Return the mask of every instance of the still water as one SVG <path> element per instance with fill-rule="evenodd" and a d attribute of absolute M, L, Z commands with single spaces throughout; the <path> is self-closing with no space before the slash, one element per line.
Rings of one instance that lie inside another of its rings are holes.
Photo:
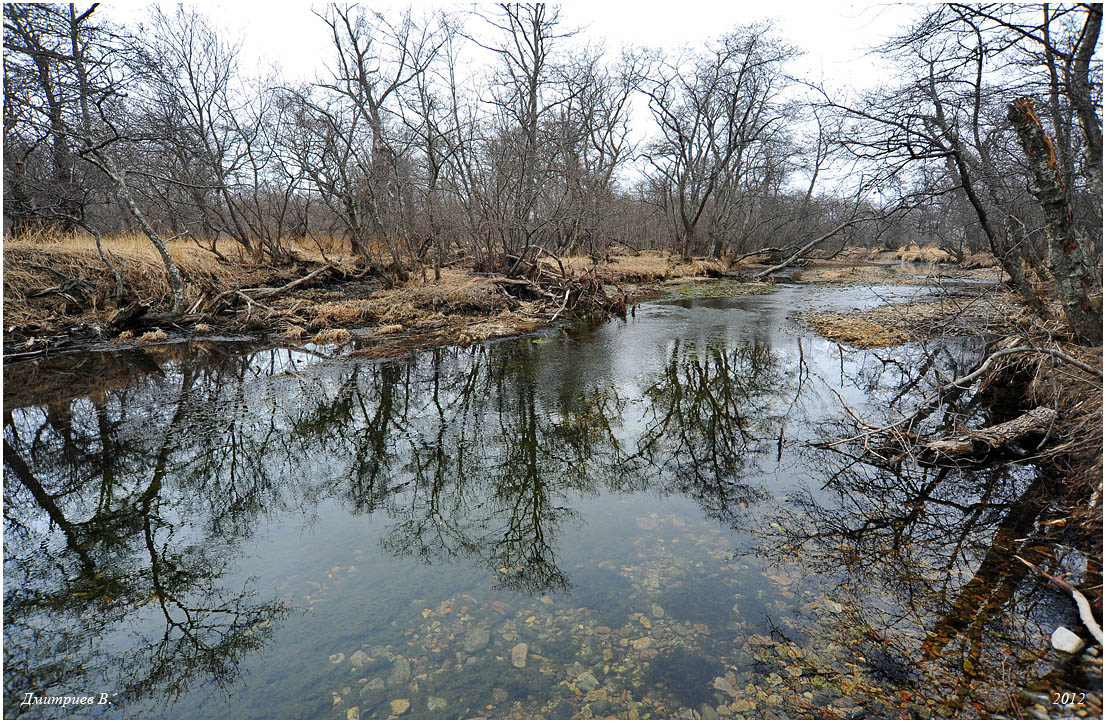
<path fill-rule="evenodd" d="M 816 337 L 788 315 L 800 309 L 843 310 L 908 299 L 924 289 L 784 287 L 770 295 L 648 303 L 624 320 L 566 326 L 531 337 L 367 363 L 330 348 L 249 350 L 220 343 L 11 366 L 5 369 L 4 713 L 24 717 L 322 718 L 595 717 L 922 717 L 1011 713 L 1020 688 L 1036 685 L 1059 664 L 1046 641 L 1054 625 L 1074 622 L 1064 601 L 1008 562 L 1011 551 L 1040 561 L 1032 546 L 1046 484 L 1029 468 L 962 473 L 859 463 L 849 445 L 827 450 L 810 444 L 855 433 L 843 406 L 874 425 L 912 411 L 938 373 L 950 379 L 977 361 L 980 341 L 959 339 L 861 352 Z M 929 424 L 985 422 L 987 410 L 964 398 L 935 413 Z M 27 696 L 94 696 L 96 705 L 21 706 Z"/>

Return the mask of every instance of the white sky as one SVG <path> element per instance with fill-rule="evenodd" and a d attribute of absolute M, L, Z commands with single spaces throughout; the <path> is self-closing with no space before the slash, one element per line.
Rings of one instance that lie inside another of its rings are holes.
<path fill-rule="evenodd" d="M 847 2 L 796 0 L 773 3 L 690 0 L 646 0 L 638 1 L 571 0 L 560 3 L 562 29 L 580 28 L 578 39 L 605 44 L 608 51 L 616 54 L 622 46 L 657 47 L 673 50 L 685 44 L 695 47 L 736 27 L 770 19 L 776 32 L 804 53 L 790 65 L 790 71 L 805 80 L 823 84 L 835 94 L 876 86 L 888 73 L 868 51 L 911 21 L 925 6 L 919 3 Z M 220 29 L 227 31 L 227 38 L 241 41 L 240 63 L 245 74 L 277 64 L 285 82 L 314 81 L 333 54 L 325 24 L 311 12 L 312 6 L 321 10 L 326 3 L 285 0 L 255 1 L 202 0 L 192 3 Z M 147 3 L 130 0 L 107 1 L 101 8 L 106 16 L 130 26 L 146 17 Z M 361 3 L 390 15 L 411 5 L 420 10 L 447 6 L 460 10 L 477 8 L 495 11 L 492 3 L 475 4 L 412 2 L 365 2 Z M 640 142 L 653 124 L 642 98 L 633 99 L 631 138 Z M 640 171 L 627 165 L 623 178 L 636 178 Z M 835 183 L 830 173 L 824 173 L 820 185 Z M 795 182 L 806 185 L 801 176 Z"/>
<path fill-rule="evenodd" d="M 562 20 L 568 27 L 581 27 L 586 38 L 604 41 L 611 52 L 626 44 L 674 48 L 684 43 L 697 45 L 732 28 L 768 18 L 776 20 L 777 31 L 807 54 L 793 68 L 811 80 L 825 80 L 832 85 L 860 87 L 877 83 L 881 74 L 865 51 L 883 40 L 919 10 L 907 4 L 791 0 L 779 3 L 762 3 L 689 0 L 648 0 L 636 2 L 592 0 L 587 2 L 576 0 L 562 3 Z M 323 23 L 311 13 L 310 2 L 240 0 L 236 2 L 211 1 L 194 3 L 217 24 L 243 40 L 242 63 L 279 64 L 288 80 L 313 80 L 321 60 L 331 55 Z M 144 3 L 130 1 L 106 2 L 102 7 L 104 14 L 129 23 L 143 15 Z M 407 3 L 364 3 L 379 10 L 406 7 Z M 435 3 L 413 2 L 416 7 L 435 7 Z"/>

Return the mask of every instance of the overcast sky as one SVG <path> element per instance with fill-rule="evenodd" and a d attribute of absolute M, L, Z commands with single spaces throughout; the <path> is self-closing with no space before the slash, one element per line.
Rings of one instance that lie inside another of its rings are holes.
<path fill-rule="evenodd" d="M 578 39 L 602 43 L 614 54 L 623 46 L 677 48 L 685 44 L 694 47 L 737 27 L 771 19 L 777 33 L 804 53 L 793 61 L 788 70 L 803 79 L 822 84 L 839 98 L 845 89 L 858 90 L 878 85 L 889 74 L 868 51 L 899 30 L 920 12 L 920 4 L 876 2 L 808 2 L 760 3 L 689 0 L 646 0 L 635 2 L 594 0 L 561 3 L 562 28 L 581 30 Z M 240 69 L 247 74 L 277 64 L 285 82 L 314 81 L 334 54 L 325 24 L 312 13 L 312 6 L 321 10 L 326 4 L 286 0 L 221 2 L 217 0 L 192 3 L 230 38 L 241 41 Z M 101 7 L 106 16 L 131 26 L 147 17 L 147 4 L 125 0 L 109 1 Z M 631 108 L 631 140 L 641 142 L 651 130 L 653 122 L 643 98 L 634 98 Z M 362 3 L 387 14 L 410 6 L 427 10 L 444 6 L 460 9 L 473 8 L 473 4 L 416 2 Z M 824 168 L 820 185 L 837 183 L 850 174 L 849 168 L 836 172 Z M 633 164 L 623 167 L 623 180 L 639 178 L 641 168 Z M 802 173 L 792 181 L 803 187 L 807 182 Z M 494 3 L 476 5 L 494 11 Z"/>
<path fill-rule="evenodd" d="M 806 53 L 793 67 L 811 80 L 823 79 L 837 87 L 864 87 L 878 82 L 881 74 L 865 50 L 883 40 L 917 12 L 917 7 L 899 3 L 790 1 L 785 3 L 707 2 L 700 0 L 621 2 L 593 1 L 562 3 L 562 19 L 568 27 L 581 27 L 585 38 L 604 41 L 611 51 L 624 45 L 676 47 L 684 43 L 696 45 L 737 26 L 765 19 L 775 19 L 777 31 Z M 322 22 L 311 13 L 312 3 L 281 0 L 258 2 L 239 0 L 235 2 L 201 2 L 195 4 L 218 24 L 243 41 L 242 63 L 279 63 L 288 80 L 313 80 L 322 59 L 329 57 L 328 39 Z M 103 7 L 107 14 L 128 22 L 144 15 L 143 2 L 107 2 Z M 375 9 L 402 8 L 409 3 L 365 3 Z M 415 7 L 436 7 L 435 3 L 415 2 Z"/>

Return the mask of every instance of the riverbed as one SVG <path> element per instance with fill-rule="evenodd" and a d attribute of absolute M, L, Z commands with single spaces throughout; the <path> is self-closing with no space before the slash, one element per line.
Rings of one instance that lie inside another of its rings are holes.
<path fill-rule="evenodd" d="M 560 325 L 526 337 L 371 361 L 350 356 L 351 346 L 268 348 L 209 341 L 123 354 L 47 360 L 5 367 L 5 712 L 26 717 L 310 718 L 835 718 L 1074 716 L 1096 713 L 1077 697 L 1099 688 L 1047 642 L 1056 625 L 1078 626 L 1071 602 L 1031 577 L 1010 555 L 1042 559 L 1034 539 L 1048 510 L 1048 482 L 1030 465 L 969 471 L 924 469 L 907 460 L 878 466 L 859 461 L 849 445 L 825 446 L 856 432 L 854 418 L 878 426 L 913 410 L 936 372 L 950 380 L 974 367 L 983 341 L 956 337 L 863 352 L 819 338 L 796 317 L 799 311 L 842 311 L 930 298 L 927 287 L 827 287 L 786 285 L 760 296 L 673 299 L 640 304 L 625 319 Z M 929 425 L 980 423 L 988 412 L 966 399 L 936 414 Z M 93 704 L 19 705 L 27 696 L 92 696 Z M 1071 705 L 1051 704 L 1053 693 L 1072 693 Z"/>

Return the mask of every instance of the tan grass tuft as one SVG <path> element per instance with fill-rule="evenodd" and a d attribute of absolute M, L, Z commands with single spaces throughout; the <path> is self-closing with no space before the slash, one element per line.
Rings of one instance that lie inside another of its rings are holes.
<path fill-rule="evenodd" d="M 168 338 L 168 334 L 164 331 L 160 329 L 155 329 L 145 333 L 138 339 L 139 343 L 145 344 L 150 343 L 164 341 Z"/>
<path fill-rule="evenodd" d="M 344 329 L 327 329 L 316 334 L 312 339 L 312 343 L 321 345 L 336 344 L 340 345 L 349 342 L 352 337 L 349 331 Z"/>
<path fill-rule="evenodd" d="M 289 324 L 286 330 L 280 335 L 284 338 L 298 341 L 303 339 L 307 335 L 307 331 L 304 327 L 293 324 Z"/>

